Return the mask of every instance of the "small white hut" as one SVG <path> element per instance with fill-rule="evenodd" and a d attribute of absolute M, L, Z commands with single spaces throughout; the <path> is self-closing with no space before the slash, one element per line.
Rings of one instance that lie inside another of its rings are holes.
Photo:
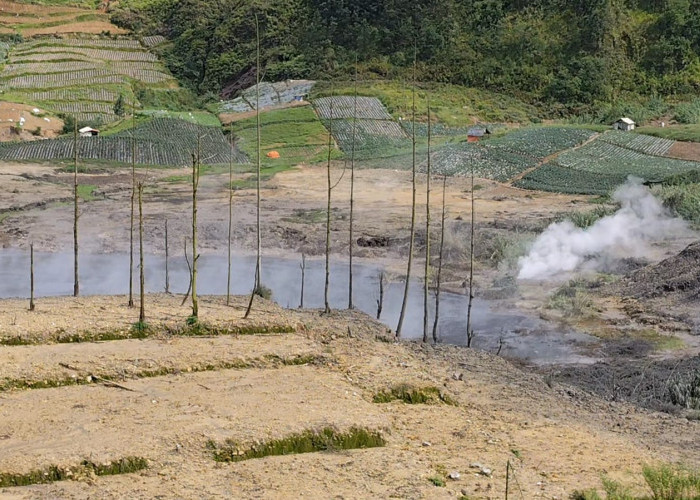
<path fill-rule="evenodd" d="M 634 121 L 629 118 L 624 117 L 616 121 L 613 125 L 613 129 L 623 131 L 631 131 L 635 129 L 636 125 Z"/>
<path fill-rule="evenodd" d="M 95 136 L 99 135 L 99 130 L 86 126 L 86 127 L 81 128 L 79 131 L 81 137 L 86 137 Z"/>

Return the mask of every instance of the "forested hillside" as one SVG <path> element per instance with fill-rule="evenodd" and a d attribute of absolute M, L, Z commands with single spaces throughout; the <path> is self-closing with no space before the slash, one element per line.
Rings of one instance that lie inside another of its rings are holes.
<path fill-rule="evenodd" d="M 364 0 L 216 0 L 121 0 L 112 11 L 112 21 L 145 34 L 163 34 L 173 42 L 162 50 L 171 71 L 200 92 L 236 91 L 230 84 L 251 73 L 254 54 L 255 13 L 260 17 L 266 77 L 271 80 L 295 77 L 322 78 L 349 74 L 357 56 L 365 78 L 408 76 L 416 46 L 420 80 L 452 83 L 505 92 L 560 112 L 584 110 L 593 103 L 660 94 L 685 98 L 700 93 L 700 0 L 472 0 L 388 0 L 380 2 Z"/>

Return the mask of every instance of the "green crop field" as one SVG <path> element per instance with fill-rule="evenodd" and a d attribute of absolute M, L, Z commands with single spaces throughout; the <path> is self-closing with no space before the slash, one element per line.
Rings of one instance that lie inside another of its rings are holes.
<path fill-rule="evenodd" d="M 83 123 L 105 124 L 117 120 L 114 110 L 114 105 L 121 94 L 124 99 L 126 108 L 139 105 L 134 89 L 138 87 L 172 89 L 177 87 L 177 83 L 153 54 L 137 40 L 124 38 L 95 38 L 38 39 L 11 46 L 7 55 L 7 62 L 0 73 L 0 87 L 6 100 L 35 106 L 43 112 L 73 116 Z M 216 120 L 211 117 L 207 125 L 214 125 Z"/>

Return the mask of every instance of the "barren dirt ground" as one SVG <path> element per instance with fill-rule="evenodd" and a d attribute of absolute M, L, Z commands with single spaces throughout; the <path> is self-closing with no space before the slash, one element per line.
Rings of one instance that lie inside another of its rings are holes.
<path fill-rule="evenodd" d="M 360 313 L 338 312 L 323 317 L 318 311 L 288 311 L 260 299 L 249 320 L 242 320 L 245 298 L 236 298 L 230 308 L 219 298 L 202 298 L 200 318 L 209 325 L 255 331 L 284 330 L 293 333 L 184 337 L 176 334 L 191 311 L 177 296 L 147 296 L 147 322 L 161 332 L 150 338 L 76 343 L 57 342 L 72 335 L 126 337 L 139 314 L 126 306 L 126 297 L 41 298 L 32 314 L 25 300 L 0 300 L 0 336 L 26 345 L 0 345 L 0 473 L 24 474 L 51 466 L 76 466 L 86 459 L 100 464 L 132 455 L 148 458 L 148 470 L 112 477 L 81 476 L 72 481 L 0 490 L 2 498 L 213 498 L 221 496 L 251 498 L 453 498 L 462 494 L 475 498 L 504 498 L 506 461 L 514 465 L 516 498 L 566 498 L 574 489 L 598 486 L 604 473 L 642 492 L 641 465 L 658 461 L 700 465 L 700 422 L 604 401 L 583 391 L 522 370 L 500 358 L 462 348 L 386 342 L 387 329 Z M 0 245 L 24 249 L 33 241 L 38 251 L 72 250 L 72 176 L 63 165 L 16 163 L 1 166 Z M 319 167 L 303 167 L 279 174 L 265 183 L 262 196 L 265 255 L 321 254 L 324 244 L 325 170 Z M 383 170 L 357 171 L 355 238 L 386 239 L 386 247 L 357 247 L 357 257 L 402 274 L 410 214 L 410 173 Z M 94 186 L 90 201 L 81 201 L 80 235 L 82 253 L 128 252 L 130 171 L 99 166 L 79 175 L 80 184 Z M 385 448 L 261 458 L 232 464 L 215 463 L 206 442 L 234 438 L 241 446 L 331 425 L 343 431 L 355 425 L 380 430 L 388 441 Z M 480 227 L 516 233 L 545 225 L 556 213 L 591 209 L 587 197 L 533 193 L 478 179 L 476 202 Z M 165 218 L 173 246 L 190 232 L 191 195 L 183 169 L 137 169 L 139 179 L 145 181 L 146 252 L 162 254 Z M 225 254 L 227 235 L 227 171 L 201 177 L 199 227 L 201 252 Z M 458 404 L 373 403 L 373 394 L 400 383 L 438 387 Z M 248 252 L 255 244 L 255 198 L 252 189 L 234 194 L 234 246 Z M 341 257 L 347 250 L 349 178 L 345 175 L 334 192 L 332 252 Z M 447 190 L 448 220 L 455 224 L 469 220 L 468 179 L 450 178 Z M 537 311 L 552 289 L 531 286 L 512 304 Z M 609 322 L 627 328 L 635 321 L 621 313 L 623 305 L 610 302 Z M 428 480 L 454 471 L 462 476 L 438 488 Z M 436 183 L 431 204 L 435 220 L 439 220 L 440 189 Z M 478 269 L 477 282 L 487 283 L 495 272 L 485 266 Z M 658 249 L 659 257 L 677 250 L 673 245 Z M 493 471 L 491 476 L 480 474 L 475 462 Z M 459 233 L 454 233 L 451 244 L 459 252 Z M 459 254 L 452 279 L 459 282 Z"/>
<path fill-rule="evenodd" d="M 599 400 L 579 390 L 546 382 L 542 377 L 520 371 L 502 359 L 474 351 L 447 346 L 434 347 L 378 341 L 387 330 L 362 314 L 343 312 L 321 317 L 317 311 L 286 311 L 260 299 L 250 320 L 242 320 L 245 298 L 237 298 L 229 308 L 218 298 L 203 298 L 202 320 L 221 325 L 255 325 L 262 321 L 293 326 L 296 333 L 269 335 L 212 336 L 192 338 L 162 334 L 143 340 L 117 340 L 95 343 L 0 346 L 0 381 L 61 381 L 68 386 L 42 389 L 28 385 L 0 392 L 0 473 L 25 473 L 51 466 L 72 466 L 86 459 L 99 464 L 131 455 L 148 458 L 149 468 L 133 474 L 107 477 L 82 476 L 70 481 L 0 490 L 2 498 L 213 498 L 217 497 L 274 498 L 453 498 L 463 493 L 479 498 L 504 498 L 506 462 L 510 459 L 517 482 L 516 498 L 565 498 L 573 489 L 599 485 L 601 474 L 607 474 L 639 489 L 642 464 L 681 460 L 692 465 L 700 464 L 699 423 Z M 137 311 L 125 307 L 126 297 L 42 299 L 35 315 L 26 311 L 26 301 L 0 301 L 4 337 L 35 330 L 45 341 L 49 332 L 126 331 Z M 380 430 L 388 442 L 384 448 L 260 458 L 232 464 L 215 463 L 205 443 L 233 438 L 242 446 L 300 431 L 328 426 L 343 430 L 356 426 Z M 438 387 L 458 404 L 372 403 L 374 393 L 400 383 Z M 190 310 L 177 297 L 157 295 L 147 297 L 149 319 L 154 324 L 183 323 Z M 455 470 L 461 477 L 438 488 L 428 478 L 444 477 Z M 480 474 L 474 463 L 493 470 L 491 477 Z M 72 386 L 71 377 L 93 382 Z M 108 377 L 120 386 L 99 383 Z M 96 310 L 102 316 L 98 325 L 94 320 Z"/>

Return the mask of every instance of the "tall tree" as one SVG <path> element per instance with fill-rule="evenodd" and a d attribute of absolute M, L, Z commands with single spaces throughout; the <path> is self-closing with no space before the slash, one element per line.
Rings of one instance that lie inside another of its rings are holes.
<path fill-rule="evenodd" d="M 257 12 L 255 16 L 256 40 L 256 119 L 257 141 L 257 165 L 256 188 L 256 229 L 257 251 L 254 286 L 244 318 L 248 317 L 251 311 L 255 294 L 262 292 L 262 284 L 261 280 L 262 268 L 262 261 L 261 256 L 262 252 L 261 237 L 261 137 L 260 108 L 260 87 L 261 79 L 260 74 L 261 70 L 260 53 L 260 34 L 258 17 Z"/>
<path fill-rule="evenodd" d="M 331 168 L 333 133 L 333 115 L 334 93 L 331 91 L 330 106 L 330 116 L 328 142 L 327 167 L 327 196 L 326 219 L 325 265 L 324 299 L 325 313 L 327 314 L 331 312 L 329 300 L 330 261 L 330 248 L 331 226 L 331 195 L 332 191 L 331 176 Z"/>
<path fill-rule="evenodd" d="M 79 195 L 78 192 L 78 123 L 77 118 L 74 117 L 74 129 L 73 133 L 74 137 L 73 145 L 74 153 L 74 219 L 73 229 L 74 241 L 74 289 L 73 293 L 74 297 L 79 296 L 79 266 L 78 257 L 79 253 L 78 234 L 78 217 L 79 219 L 78 202 Z"/>
<path fill-rule="evenodd" d="M 233 134 L 233 121 L 230 126 L 230 146 L 229 171 L 229 180 L 228 184 L 229 188 L 228 201 L 228 243 L 227 266 L 227 283 L 226 306 L 230 305 L 231 275 L 231 255 L 232 233 L 232 219 L 233 197 L 233 178 L 232 180 L 233 164 L 234 143 Z"/>
<path fill-rule="evenodd" d="M 350 203 L 349 226 L 349 276 L 348 305 L 348 309 L 354 309 L 353 296 L 353 260 L 354 238 L 354 176 L 356 135 L 357 113 L 358 85 L 358 63 L 356 54 L 354 81 L 354 98 L 353 121 L 351 141 L 350 176 Z"/>
<path fill-rule="evenodd" d="M 143 183 L 139 182 L 138 187 L 139 224 L 139 255 L 140 277 L 140 299 L 139 322 L 140 328 L 143 328 L 145 324 L 145 280 L 144 257 L 143 234 L 143 230 L 144 226 L 143 221 L 143 205 L 142 201 L 143 189 Z"/>
<path fill-rule="evenodd" d="M 131 160 L 131 167 L 132 181 L 131 192 L 130 235 L 130 252 L 129 275 L 129 290 L 128 307 L 134 307 L 133 296 L 133 279 L 134 257 L 134 228 L 135 210 L 136 184 L 135 166 L 136 152 L 136 147 L 134 134 L 135 126 L 135 109 L 132 104 L 132 128 L 130 132 Z"/>
<path fill-rule="evenodd" d="M 472 318 L 472 309 L 474 296 L 473 289 L 473 275 L 474 255 L 475 231 L 474 222 L 475 224 L 474 201 L 474 166 L 472 161 L 470 172 L 471 185 L 470 202 L 471 207 L 470 240 L 470 257 L 469 280 L 468 284 L 469 290 L 467 317 L 467 347 L 471 347 L 474 334 L 471 322 Z"/>
<path fill-rule="evenodd" d="M 201 146 L 201 139 L 198 135 L 197 140 L 197 147 L 196 152 L 192 154 L 192 258 L 191 281 L 192 311 L 192 317 L 196 320 L 198 316 L 197 277 L 197 264 L 199 256 L 197 247 L 198 243 L 197 236 L 197 214 L 198 210 L 197 205 L 197 194 L 200 176 Z"/>
<path fill-rule="evenodd" d="M 438 333 L 439 313 L 441 286 L 441 282 L 443 263 L 444 236 L 445 232 L 446 208 L 446 175 L 443 175 L 442 196 L 442 206 L 440 232 L 439 261 L 436 282 L 435 307 L 435 314 L 432 331 L 433 342 L 438 343 Z"/>
<path fill-rule="evenodd" d="M 396 339 L 400 338 L 406 312 L 408 299 L 415 235 L 416 211 L 416 132 L 415 128 L 416 114 L 416 52 L 414 47 L 413 75 L 412 94 L 412 197 L 411 220 L 409 249 L 405 285 L 400 315 L 396 333 Z"/>
<path fill-rule="evenodd" d="M 430 154 L 431 138 L 431 118 L 430 97 L 428 93 L 427 99 L 428 131 L 426 186 L 426 232 L 425 255 L 424 278 L 424 304 L 423 327 L 423 342 L 427 344 L 429 337 L 429 307 L 428 303 L 429 299 L 430 263 L 430 195 L 431 167 L 431 158 Z"/>

